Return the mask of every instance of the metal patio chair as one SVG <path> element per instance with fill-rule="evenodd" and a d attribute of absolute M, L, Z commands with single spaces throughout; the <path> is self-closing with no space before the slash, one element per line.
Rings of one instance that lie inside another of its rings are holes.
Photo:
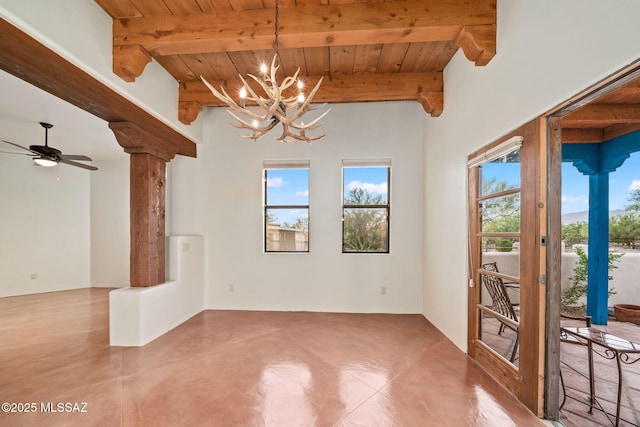
<path fill-rule="evenodd" d="M 499 277 L 487 274 L 481 274 L 481 279 L 484 286 L 491 298 L 491 304 L 487 306 L 493 311 L 505 318 L 517 323 L 519 320 L 517 311 L 520 304 L 512 303 L 507 291 L 504 281 Z M 500 323 L 498 334 L 501 335 L 505 328 L 512 330 L 516 334 L 510 359 L 510 362 L 514 362 L 517 351 L 519 342 L 519 327 L 509 322 L 504 321 L 501 317 L 495 316 Z M 483 264 L 482 268 L 488 271 L 498 272 L 496 262 Z"/>

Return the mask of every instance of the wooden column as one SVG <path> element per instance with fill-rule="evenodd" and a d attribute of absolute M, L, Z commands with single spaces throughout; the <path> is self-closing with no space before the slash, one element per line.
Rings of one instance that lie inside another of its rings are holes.
<path fill-rule="evenodd" d="M 165 279 L 165 215 L 166 181 L 166 163 L 175 156 L 176 150 L 160 139 L 130 122 L 113 122 L 108 125 L 114 133 L 118 142 L 130 156 L 130 232 L 131 236 L 130 269 L 130 286 L 135 287 L 147 287 L 163 283 Z"/>
<path fill-rule="evenodd" d="M 165 178 L 166 164 L 164 160 L 147 153 L 136 153 L 130 155 L 130 213 L 131 247 L 130 258 L 131 264 L 130 279 L 132 287 L 146 287 L 164 283 L 165 278 Z"/>

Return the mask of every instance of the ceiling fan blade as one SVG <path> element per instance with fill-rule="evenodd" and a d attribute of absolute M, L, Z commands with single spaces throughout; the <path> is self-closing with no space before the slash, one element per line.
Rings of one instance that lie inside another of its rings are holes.
<path fill-rule="evenodd" d="M 33 157 L 33 155 L 29 153 L 21 153 L 9 151 L 0 151 L 0 153 L 9 154 L 23 155 Z"/>
<path fill-rule="evenodd" d="M 64 154 L 59 158 L 67 160 L 84 161 L 92 161 L 92 159 L 84 155 L 70 155 Z"/>
<path fill-rule="evenodd" d="M 98 168 L 94 166 L 88 165 L 70 160 L 63 158 L 59 158 L 61 159 L 57 159 L 58 162 L 78 167 L 89 170 L 98 170 Z"/>
<path fill-rule="evenodd" d="M 27 151 L 34 154 L 39 155 L 41 154 L 37 152 L 32 150 L 29 148 L 4 140 L 1 141 L 8 144 L 9 144 L 13 146 Z"/>

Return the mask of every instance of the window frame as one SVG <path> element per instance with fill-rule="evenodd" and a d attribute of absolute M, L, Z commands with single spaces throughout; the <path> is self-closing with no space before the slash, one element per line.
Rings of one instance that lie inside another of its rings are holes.
<path fill-rule="evenodd" d="M 341 249 L 343 254 L 390 254 L 391 214 L 391 159 L 369 159 L 367 160 L 343 160 L 342 165 L 342 177 L 341 182 L 342 186 L 341 193 L 341 221 L 342 225 L 341 230 Z M 345 250 L 345 213 L 347 209 L 384 209 L 386 222 L 386 251 L 353 251 Z M 345 169 L 356 169 L 358 168 L 387 168 L 386 175 L 387 191 L 385 204 L 363 205 L 350 205 L 345 203 Z"/>
<path fill-rule="evenodd" d="M 267 254 L 306 254 L 310 252 L 310 198 L 307 194 L 307 204 L 268 205 L 268 190 L 267 171 L 280 170 L 307 169 L 307 192 L 310 188 L 310 161 L 306 160 L 296 160 L 268 161 L 264 160 L 262 169 L 263 191 L 263 198 L 262 202 L 263 208 L 262 216 L 263 220 L 263 252 Z M 268 250 L 268 228 L 269 223 L 267 217 L 269 210 L 279 210 L 294 209 L 306 209 L 307 213 L 306 250 Z"/>

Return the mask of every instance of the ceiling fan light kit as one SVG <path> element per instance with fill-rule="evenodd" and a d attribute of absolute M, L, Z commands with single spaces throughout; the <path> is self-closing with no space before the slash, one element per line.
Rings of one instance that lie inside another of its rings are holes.
<path fill-rule="evenodd" d="M 77 161 L 92 161 L 92 159 L 83 155 L 69 155 L 63 154 L 60 150 L 48 146 L 48 130 L 54 126 L 44 122 L 40 122 L 40 124 L 45 130 L 45 146 L 35 145 L 30 145 L 29 148 L 23 146 L 6 140 L 1 140 L 4 142 L 15 147 L 29 152 L 29 154 L 25 153 L 5 152 L 3 153 L 14 154 L 24 154 L 33 158 L 34 164 L 46 167 L 51 167 L 61 163 L 89 170 L 97 170 L 98 168 L 94 166 L 81 163 Z"/>
<path fill-rule="evenodd" d="M 51 167 L 57 165 L 58 163 L 53 160 L 43 157 L 35 157 L 34 159 L 34 163 L 40 166 L 47 167 Z"/>

